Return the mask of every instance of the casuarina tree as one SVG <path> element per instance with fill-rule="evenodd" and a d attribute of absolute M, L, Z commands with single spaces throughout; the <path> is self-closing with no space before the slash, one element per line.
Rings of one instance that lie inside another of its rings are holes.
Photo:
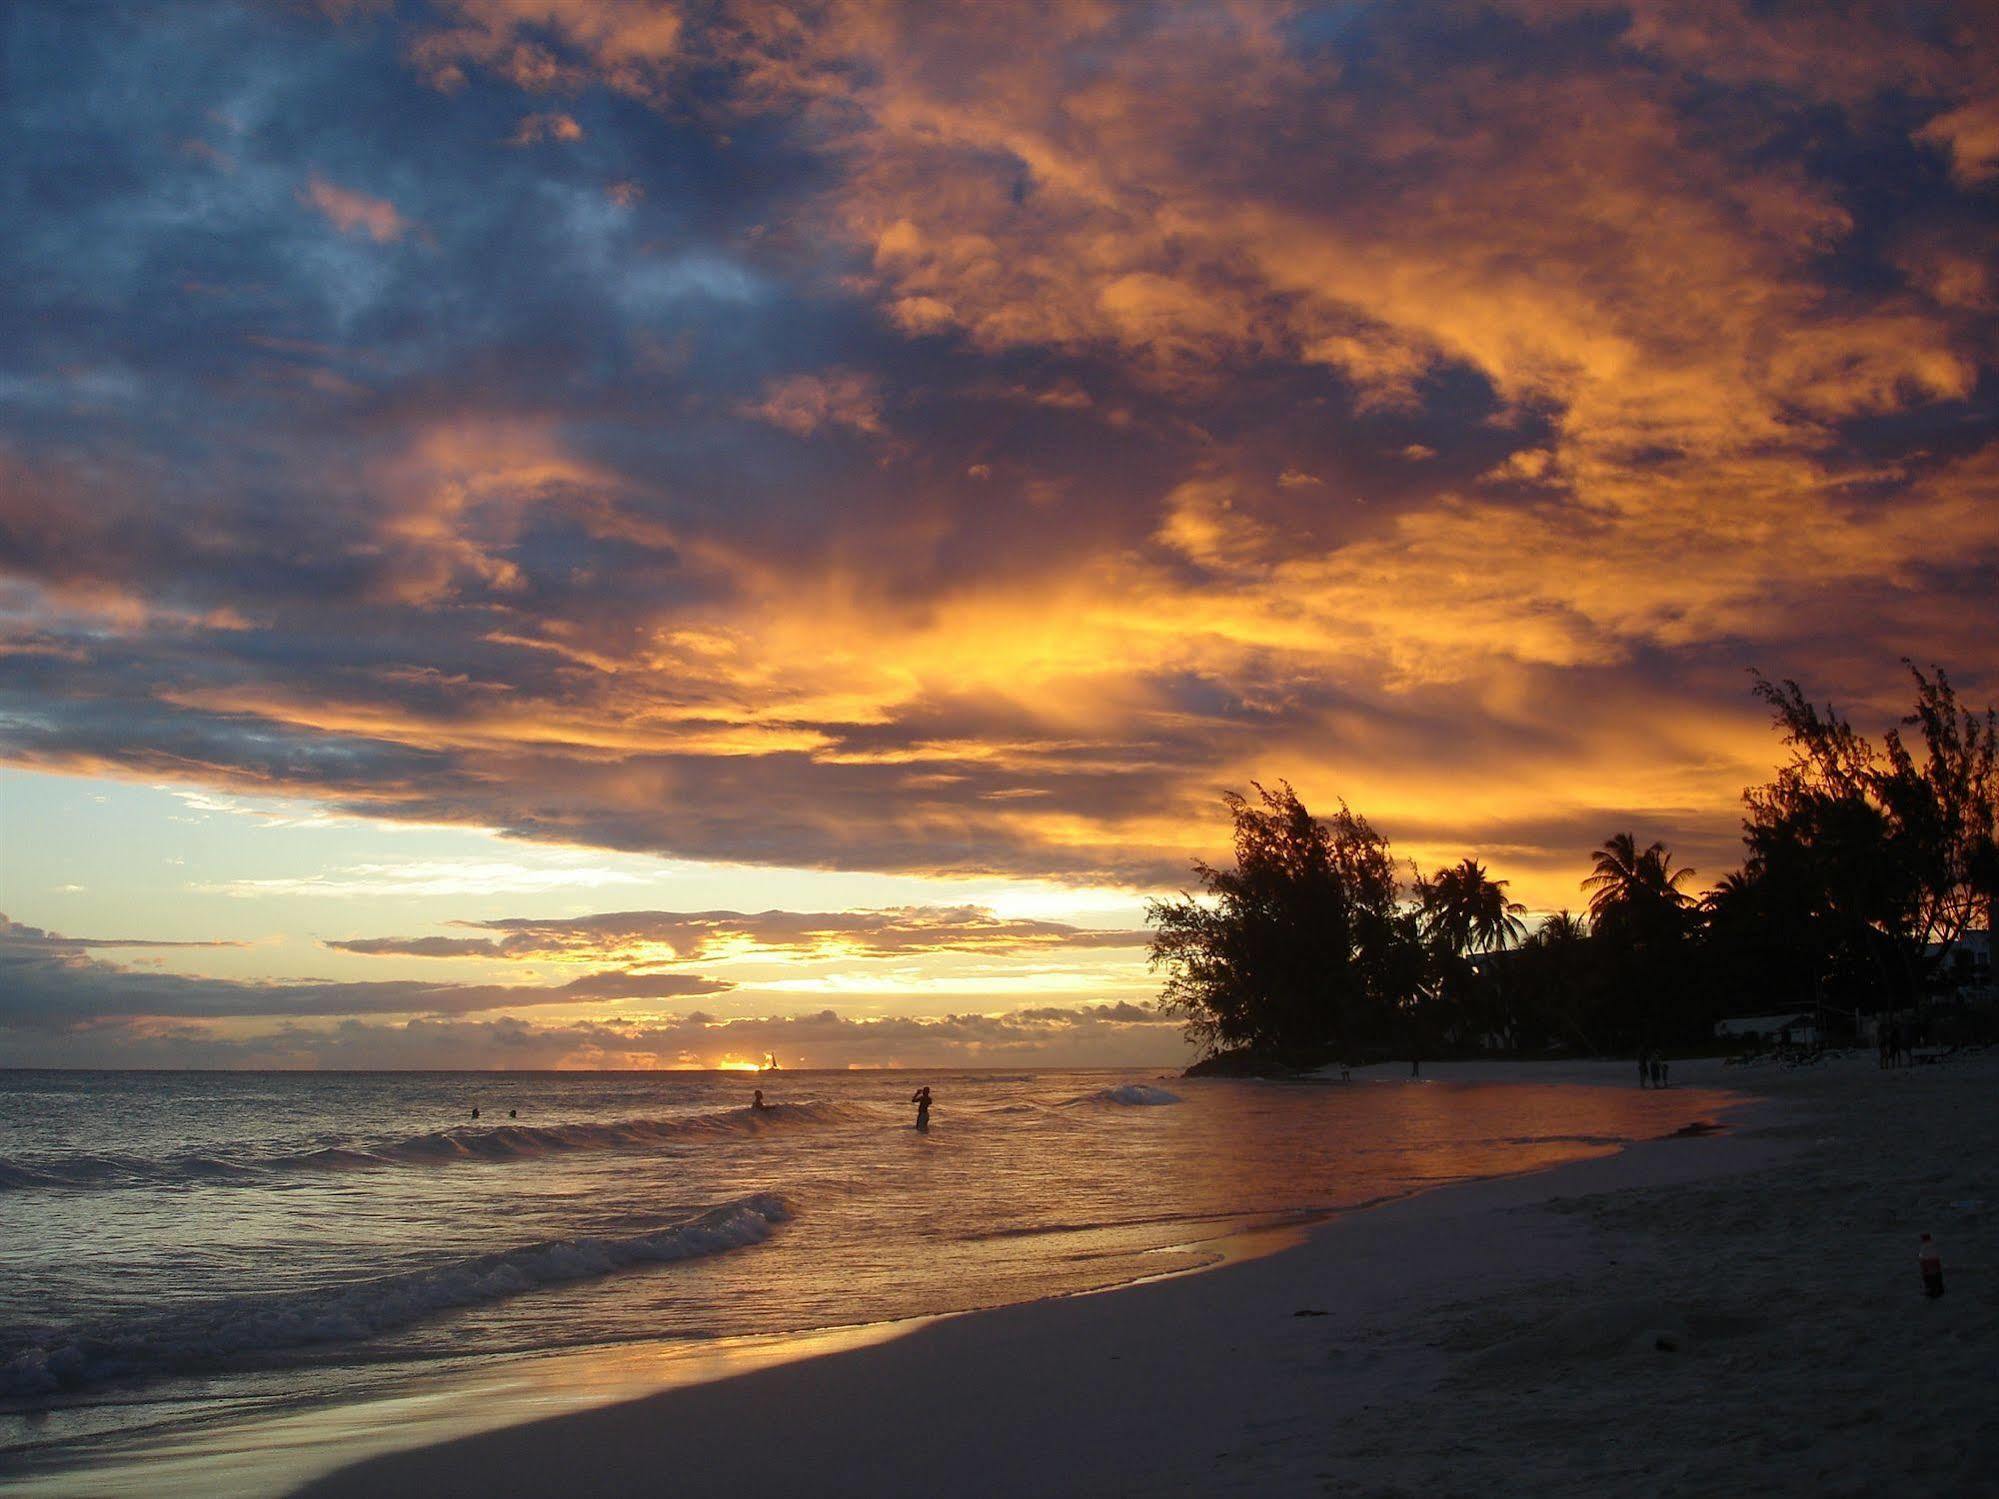
<path fill-rule="evenodd" d="M 1867 1009 L 1918 1003 L 1928 983 L 1928 965 L 1948 958 L 1953 945 L 1989 907 L 1999 786 L 1999 716 L 1962 709 L 1943 670 L 1929 677 L 1906 661 L 1917 688 L 1916 704 L 1900 728 L 1918 730 L 1918 746 L 1892 728 L 1878 748 L 1830 706 L 1820 710 L 1795 682 L 1756 678 L 1756 690 L 1770 706 L 1792 756 L 1771 782 L 1746 791 L 1748 874 L 1799 894 L 1821 936 L 1828 984 Z"/>
<path fill-rule="evenodd" d="M 1194 865 L 1203 893 L 1150 902 L 1151 965 L 1166 972 L 1161 1007 L 1186 1017 L 1186 1033 L 1206 1052 L 1243 1048 L 1301 1057 L 1324 1055 L 1355 1042 L 1378 1038 L 1391 1031 L 1413 969 L 1407 952 L 1414 926 L 1397 908 L 1398 886 L 1387 842 L 1345 805 L 1324 820 L 1313 817 L 1286 782 L 1271 790 L 1255 784 L 1256 802 L 1231 792 L 1223 798 L 1233 821 L 1235 866 Z"/>

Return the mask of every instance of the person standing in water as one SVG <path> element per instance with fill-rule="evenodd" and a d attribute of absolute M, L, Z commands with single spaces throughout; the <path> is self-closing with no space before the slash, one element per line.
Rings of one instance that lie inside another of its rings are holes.
<path fill-rule="evenodd" d="M 922 1132 L 927 1132 L 932 1101 L 930 1088 L 926 1085 L 918 1089 L 910 1101 L 917 1106 L 915 1129 Z"/>

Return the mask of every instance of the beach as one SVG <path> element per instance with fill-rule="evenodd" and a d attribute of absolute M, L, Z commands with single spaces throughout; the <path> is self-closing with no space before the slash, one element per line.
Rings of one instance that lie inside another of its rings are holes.
<path fill-rule="evenodd" d="M 1346 1085 L 1160 1076 L 1156 1071 L 991 1070 L 921 1074 L 842 1070 L 764 1078 L 769 1108 L 751 1108 L 740 1077 L 722 1073 L 132 1074 L 0 1073 L 0 1182 L 10 1233 L 0 1244 L 0 1492 L 61 1499 L 199 1492 L 207 1499 L 261 1499 L 362 1460 L 901 1336 L 936 1319 L 1147 1282 L 1265 1253 L 1340 1214 L 1460 1182 L 1520 1175 L 1654 1138 L 1732 1096 L 1716 1090 L 1644 1091 L 1547 1081 L 1409 1083 L 1393 1073 Z M 916 1083 L 935 1086 L 930 1130 L 910 1128 Z"/>
<path fill-rule="evenodd" d="M 305 1486 L 304 1495 L 724 1492 L 856 1494 L 943 1484 L 956 1493 L 1748 1493 L 1999 1492 L 1999 1420 L 1988 1398 L 1999 1366 L 1999 1298 L 1992 1286 L 1999 1066 L 1986 1059 L 1888 1073 L 1857 1057 L 1798 1072 L 1678 1063 L 1674 1081 L 1750 1093 L 1722 1133 L 1660 1139 L 1548 1171 L 1455 1186 L 1345 1216 L 1208 1272 L 927 1322 L 883 1343 L 367 1461 Z M 1431 1066 L 1432 1077 L 1622 1082 L 1625 1067 Z M 1948 1294 L 1923 1298 L 1915 1252 L 1922 1231 L 1937 1235 Z"/>

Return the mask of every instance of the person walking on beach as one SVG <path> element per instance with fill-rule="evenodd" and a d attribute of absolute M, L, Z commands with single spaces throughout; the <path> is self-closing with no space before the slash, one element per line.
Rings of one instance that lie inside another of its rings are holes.
<path fill-rule="evenodd" d="M 917 1090 L 912 1096 L 911 1102 L 916 1105 L 917 1113 L 914 1127 L 917 1131 L 927 1132 L 932 1101 L 930 1088 L 926 1085 Z"/>
<path fill-rule="evenodd" d="M 1650 1076 L 1650 1064 L 1649 1057 L 1641 1052 L 1637 1065 L 1639 1081 L 1641 1089 L 1649 1086 Z"/>

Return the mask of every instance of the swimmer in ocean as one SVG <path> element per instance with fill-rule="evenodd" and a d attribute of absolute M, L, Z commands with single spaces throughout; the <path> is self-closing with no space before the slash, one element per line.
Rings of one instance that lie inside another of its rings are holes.
<path fill-rule="evenodd" d="M 753 1095 L 753 1100 L 750 1106 L 753 1111 L 768 1111 L 771 1106 L 766 1103 L 761 1089 L 755 1089 Z"/>
<path fill-rule="evenodd" d="M 915 1127 L 918 1131 L 927 1132 L 932 1101 L 930 1088 L 926 1085 L 920 1088 L 912 1097 L 911 1101 L 917 1108 Z"/>

